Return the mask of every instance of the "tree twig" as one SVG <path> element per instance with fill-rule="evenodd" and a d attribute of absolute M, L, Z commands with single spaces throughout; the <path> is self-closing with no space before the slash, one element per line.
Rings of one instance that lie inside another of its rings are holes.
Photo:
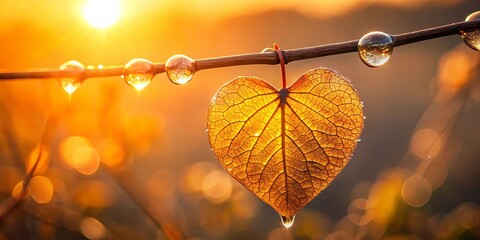
<path fill-rule="evenodd" d="M 458 22 L 445 25 L 391 36 L 393 38 L 395 47 L 446 36 L 459 34 L 462 31 L 466 31 L 476 29 L 480 29 L 480 20 L 473 20 L 475 21 Z M 274 52 L 265 52 L 263 53 L 254 53 L 199 59 L 195 60 L 195 67 L 196 71 L 217 68 L 242 65 L 265 64 L 272 65 L 279 64 L 278 55 Z M 357 52 L 357 48 L 358 40 L 352 40 L 350 41 L 342 42 L 310 47 L 287 50 L 283 51 L 285 63 L 302 60 L 346 53 Z M 0 72 L 0 80 L 42 78 L 56 78 L 60 76 L 61 72 L 57 69 L 39 69 L 35 70 L 12 72 Z M 84 78 L 118 76 L 122 75 L 123 70 L 123 66 L 108 66 L 101 69 L 85 69 Z M 156 63 L 154 73 L 157 74 L 165 72 L 165 63 Z"/>

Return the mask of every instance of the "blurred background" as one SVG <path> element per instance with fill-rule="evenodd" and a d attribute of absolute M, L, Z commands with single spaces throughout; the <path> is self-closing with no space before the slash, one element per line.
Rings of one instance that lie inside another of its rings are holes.
<path fill-rule="evenodd" d="M 282 227 L 278 214 L 233 180 L 222 168 L 210 149 L 205 131 L 209 100 L 221 85 L 239 75 L 254 75 L 280 87 L 280 66 L 259 65 L 231 67 L 198 72 L 190 83 L 181 86 L 172 84 L 164 74 L 157 75 L 149 86 L 139 92 L 129 86 L 119 77 L 87 79 L 70 98 L 55 79 L 0 81 L 0 239 L 338 239 L 480 239 L 480 124 L 480 108 L 479 53 L 468 48 L 457 35 L 395 48 L 389 63 L 374 69 L 364 66 L 356 53 L 346 54 L 290 63 L 287 68 L 288 83 L 292 83 L 307 70 L 322 66 L 332 68 L 352 81 L 365 105 L 364 112 L 367 117 L 360 142 L 349 164 L 329 187 L 297 214 L 293 227 L 287 230 Z M 133 58 L 141 57 L 156 62 L 164 62 L 172 55 L 182 53 L 195 59 L 245 53 L 258 52 L 276 42 L 285 50 L 357 39 L 374 30 L 395 34 L 461 21 L 471 13 L 480 9 L 480 2 L 475 0 L 409 0 L 273 1 L 242 1 L 198 0 L 192 1 L 106 0 L 107 11 L 99 7 L 110 26 L 101 20 L 84 17 L 88 0 L 58 1 L 19 1 L 0 1 L 0 71 L 15 71 L 36 68 L 57 67 L 72 58 L 93 69 L 101 65 L 123 65 Z M 26 193 L 22 191 L 22 183 L 38 157 L 39 163 Z"/>

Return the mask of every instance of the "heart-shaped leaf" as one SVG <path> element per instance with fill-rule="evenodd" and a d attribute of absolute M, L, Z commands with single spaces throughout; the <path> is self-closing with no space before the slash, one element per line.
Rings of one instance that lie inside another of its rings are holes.
<path fill-rule="evenodd" d="M 331 69 L 320 68 L 306 72 L 290 87 L 279 91 L 265 81 L 255 77 L 239 77 L 221 87 L 212 99 L 209 108 L 207 127 L 209 140 L 214 153 L 225 168 L 235 179 L 273 208 L 286 220 L 293 219 L 296 212 L 318 195 L 340 172 L 348 162 L 357 143 L 362 129 L 364 120 L 361 101 L 349 81 Z"/>

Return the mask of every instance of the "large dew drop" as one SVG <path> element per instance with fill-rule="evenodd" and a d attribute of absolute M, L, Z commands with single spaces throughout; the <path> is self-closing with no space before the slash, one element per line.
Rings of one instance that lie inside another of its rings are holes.
<path fill-rule="evenodd" d="M 181 85 L 188 83 L 192 79 L 195 72 L 194 60 L 187 56 L 183 55 L 174 55 L 168 59 L 165 65 L 165 70 L 170 81 L 176 84 Z"/>
<path fill-rule="evenodd" d="M 480 51 L 480 29 L 475 29 L 473 30 L 467 31 L 463 31 L 462 30 L 461 35 L 466 45 L 473 49 L 477 51 Z M 480 20 L 480 11 L 478 11 L 471 14 L 467 17 L 465 21 L 467 21 Z"/>
<path fill-rule="evenodd" d="M 280 218 L 281 216 L 282 223 L 284 226 L 284 227 L 288 229 L 289 228 L 293 225 L 295 217 L 295 216 L 288 217 L 284 216 L 281 215 Z"/>
<path fill-rule="evenodd" d="M 359 40 L 358 45 L 358 52 L 361 59 L 367 66 L 372 67 L 377 67 L 382 65 L 386 63 L 389 59 L 393 51 L 393 40 L 390 35 L 385 33 L 375 31 L 377 32 L 371 32 L 365 35 Z"/>
<path fill-rule="evenodd" d="M 144 59 L 140 58 L 136 58 L 129 61 L 125 66 L 122 77 L 126 82 L 130 86 L 139 91 L 143 89 L 150 84 L 151 81 L 154 76 L 154 65 L 151 61 Z"/>
<path fill-rule="evenodd" d="M 83 81 L 85 77 L 84 76 L 85 68 L 83 64 L 77 61 L 73 60 L 66 62 L 60 66 L 59 70 L 59 83 L 64 90 L 69 94 L 71 94 L 79 88 Z"/>

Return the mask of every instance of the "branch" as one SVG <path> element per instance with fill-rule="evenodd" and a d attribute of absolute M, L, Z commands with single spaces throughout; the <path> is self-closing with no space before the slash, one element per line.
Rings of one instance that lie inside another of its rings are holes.
<path fill-rule="evenodd" d="M 456 35 L 463 31 L 467 31 L 475 29 L 480 29 L 480 20 L 472 20 L 474 21 L 459 22 L 431 28 L 391 36 L 393 40 L 394 47 L 442 37 L 452 35 Z M 262 53 L 255 53 L 208 58 L 199 59 L 195 60 L 195 67 L 196 71 L 208 69 L 242 65 L 265 64 L 272 65 L 279 64 L 279 59 L 276 52 L 266 52 Z M 351 40 L 351 41 L 287 50 L 282 51 L 285 59 L 285 63 L 302 60 L 346 53 L 357 52 L 358 40 Z M 58 78 L 60 71 L 57 69 L 41 69 L 37 70 L 18 72 L 0 72 L 0 80 L 17 79 L 46 78 Z M 84 74 L 85 78 L 120 76 L 123 72 L 123 66 L 108 66 L 102 69 L 86 69 Z M 165 72 L 165 63 L 156 63 L 154 73 L 157 74 Z"/>

